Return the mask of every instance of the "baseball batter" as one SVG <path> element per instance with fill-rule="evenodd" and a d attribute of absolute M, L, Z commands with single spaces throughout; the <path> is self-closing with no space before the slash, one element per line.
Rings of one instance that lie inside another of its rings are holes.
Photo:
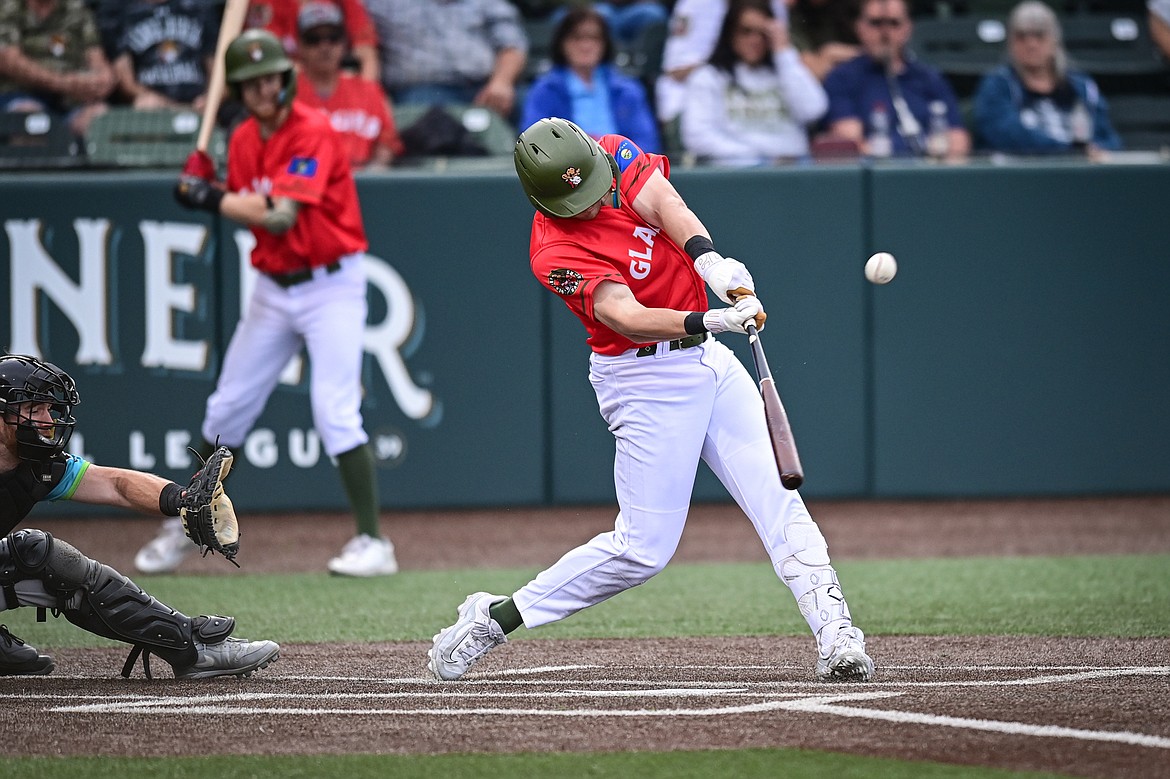
<path fill-rule="evenodd" d="M 648 580 L 666 566 L 681 539 L 699 458 L 708 464 L 752 522 L 780 579 L 789 587 L 817 642 L 816 675 L 821 680 L 870 680 L 874 670 L 861 630 L 854 626 L 823 537 L 797 493 L 783 489 L 771 450 L 761 397 L 746 370 L 729 349 L 709 336 L 724 332 L 745 334 L 749 321 L 762 328 L 765 315 L 745 265 L 716 253 L 707 230 L 670 184 L 667 158 L 644 152 L 623 136 L 609 135 L 595 141 L 566 119 L 542 119 L 522 133 L 515 147 L 515 167 L 527 197 L 536 208 L 531 235 L 531 267 L 538 280 L 560 298 L 585 326 L 591 348 L 590 375 L 602 415 L 616 439 L 615 483 L 619 508 L 615 528 L 576 548 L 508 598 L 478 591 L 460 605 L 458 622 L 435 635 L 428 668 L 441 680 L 455 680 L 523 623 L 528 629 L 557 621 Z M 705 283 L 729 306 L 708 310 Z"/>
<path fill-rule="evenodd" d="M 294 68 L 275 36 L 264 30 L 248 30 L 227 46 L 226 79 L 250 115 L 231 136 L 226 191 L 213 184 L 214 166 L 196 151 L 175 191 L 182 205 L 219 214 L 249 226 L 256 240 L 250 262 L 259 272 L 253 295 L 229 345 L 215 391 L 208 400 L 202 427 L 205 448 L 215 440 L 232 449 L 242 445 L 276 386 L 284 366 L 304 345 L 311 361 L 310 395 L 314 424 L 327 454 L 335 459 L 357 522 L 357 534 L 328 565 L 332 573 L 355 576 L 388 575 L 398 571 L 392 543 L 381 534 L 374 460 L 360 412 L 361 394 L 362 336 L 367 316 L 366 281 L 363 263 L 367 243 L 355 185 L 343 145 L 322 113 L 293 101 L 296 85 Z M 172 570 L 182 558 L 171 550 L 192 548 L 168 526 L 135 560 L 145 572 Z"/>
<path fill-rule="evenodd" d="M 89 558 L 64 541 L 38 529 L 15 529 L 40 501 L 70 500 L 172 516 L 179 515 L 185 489 L 160 477 L 138 471 L 98 466 L 65 451 L 76 423 L 72 410 L 81 400 L 72 377 L 54 365 L 28 355 L 2 355 L 0 361 L 0 535 L 0 581 L 0 611 L 22 607 L 50 609 L 88 632 L 134 645 L 122 672 L 127 677 L 140 654 L 147 677 L 152 676 L 147 658 L 152 653 L 170 664 L 177 679 L 196 679 L 229 675 L 246 676 L 279 658 L 279 646 L 273 642 L 229 638 L 235 624 L 232 617 L 206 616 L 191 618 L 156 600 L 116 570 Z M 0 624 L 0 675 L 46 675 L 55 668 L 54 660 L 14 636 Z"/>

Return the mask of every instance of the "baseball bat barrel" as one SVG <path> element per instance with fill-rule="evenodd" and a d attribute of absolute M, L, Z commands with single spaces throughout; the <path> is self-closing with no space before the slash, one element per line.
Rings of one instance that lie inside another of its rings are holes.
<path fill-rule="evenodd" d="M 747 324 L 747 330 L 760 390 L 764 405 L 765 419 L 782 485 L 788 490 L 796 490 L 802 485 L 804 478 L 803 470 L 786 411 L 782 403 L 769 367 L 757 329 L 754 324 Z"/>
<path fill-rule="evenodd" d="M 203 109 L 200 127 L 196 142 L 196 149 L 206 152 L 209 145 L 211 136 L 226 87 L 226 69 L 225 56 L 228 45 L 242 32 L 250 0 L 227 0 L 224 7 L 211 73 L 209 78 L 207 96 Z"/>

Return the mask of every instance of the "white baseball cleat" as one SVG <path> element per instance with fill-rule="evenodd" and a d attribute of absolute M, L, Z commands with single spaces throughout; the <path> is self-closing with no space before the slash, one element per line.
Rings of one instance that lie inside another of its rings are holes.
<path fill-rule="evenodd" d="M 865 651 L 864 635 L 860 628 L 850 627 L 839 631 L 831 644 L 821 650 L 816 667 L 816 677 L 822 681 L 870 681 L 874 673 L 874 663 Z"/>
<path fill-rule="evenodd" d="M 188 554 L 198 548 L 186 535 L 180 518 L 175 517 L 164 520 L 156 537 L 141 548 L 135 556 L 134 565 L 138 571 L 148 574 L 170 573 L 177 569 Z"/>
<path fill-rule="evenodd" d="M 249 677 L 255 671 L 264 668 L 279 658 L 279 645 L 274 642 L 266 640 L 256 641 L 230 637 L 221 642 L 208 645 L 196 643 L 198 654 L 197 661 L 190 667 L 173 669 L 175 678 L 181 680 L 200 679 L 226 676 Z"/>
<path fill-rule="evenodd" d="M 428 668 L 439 681 L 451 681 L 459 679 L 490 650 L 499 645 L 506 643 L 507 639 L 499 624 L 489 616 L 490 605 L 506 600 L 505 596 L 492 595 L 486 592 L 476 592 L 469 596 L 458 609 L 459 618 L 457 622 L 434 636 L 432 648 L 428 652 Z"/>
<path fill-rule="evenodd" d="M 374 538 L 365 533 L 356 536 L 346 543 L 339 555 L 328 562 L 328 571 L 337 575 L 360 577 L 391 575 L 399 571 L 392 542 L 385 538 Z"/>

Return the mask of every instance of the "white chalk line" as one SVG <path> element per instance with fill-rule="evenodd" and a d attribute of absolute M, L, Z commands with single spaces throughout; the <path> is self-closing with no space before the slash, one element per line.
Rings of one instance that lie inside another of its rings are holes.
<path fill-rule="evenodd" d="M 1020 736 L 1064 738 L 1086 741 L 1108 742 L 1162 749 L 1170 749 L 1170 738 L 1126 731 L 1111 731 L 1089 730 L 1048 725 L 1032 725 L 1024 723 L 955 717 L 912 712 L 875 709 L 836 705 L 837 703 L 860 700 L 858 695 L 841 695 L 784 702 L 779 708 L 792 711 L 820 713 L 847 717 L 879 720 L 903 724 L 912 724 L 994 732 Z"/>
<path fill-rule="evenodd" d="M 382 684 L 425 685 L 422 689 L 352 693 L 243 692 L 200 696 L 27 694 L 7 696 L 9 700 L 72 701 L 74 705 L 48 707 L 47 713 L 109 713 L 163 715 L 370 716 L 519 716 L 592 718 L 667 717 L 709 717 L 787 711 L 883 721 L 894 723 L 1002 733 L 1007 735 L 1113 743 L 1157 749 L 1170 749 L 1170 738 L 1129 731 L 1108 731 L 958 717 L 847 705 L 902 696 L 897 690 L 861 690 L 835 695 L 823 695 L 824 683 L 816 683 L 818 693 L 782 692 L 778 687 L 798 685 L 808 688 L 809 683 L 754 683 L 731 686 L 721 682 L 697 682 L 682 686 L 647 686 L 647 681 L 583 679 L 572 680 L 476 679 L 479 684 L 514 685 L 555 684 L 562 689 L 551 691 L 491 692 L 493 699 L 551 700 L 569 698 L 622 699 L 653 697 L 679 699 L 764 697 L 762 701 L 711 707 L 613 710 L 592 708 L 566 709 L 444 706 L 440 707 L 354 709 L 345 707 L 250 705 L 265 702 L 437 699 L 447 702 L 484 698 L 482 692 L 464 690 L 471 682 L 443 686 L 430 679 L 371 679 Z M 1083 666 L 997 666 L 998 670 L 1048 672 L 1020 679 L 925 682 L 880 682 L 880 686 L 900 688 L 1041 685 L 1081 682 L 1127 676 L 1170 676 L 1170 666 L 1103 668 Z M 537 669 L 514 669 L 494 676 L 527 676 L 555 671 L 596 669 L 600 666 L 548 666 Z M 348 677 L 278 677 L 306 681 L 356 681 Z M 618 684 L 637 685 L 638 689 L 597 690 L 589 686 Z M 731 671 L 752 667 L 706 666 Z M 78 704 L 92 698 L 99 703 Z M 672 666 L 693 671 L 698 667 Z M 906 670 L 924 670 L 920 667 L 902 667 Z"/>

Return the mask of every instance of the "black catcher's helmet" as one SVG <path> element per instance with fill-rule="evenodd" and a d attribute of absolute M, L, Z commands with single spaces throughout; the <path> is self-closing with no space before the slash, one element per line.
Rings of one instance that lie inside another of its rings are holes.
<path fill-rule="evenodd" d="M 28 355 L 2 355 L 0 359 L 0 413 L 5 423 L 16 428 L 17 456 L 26 461 L 45 463 L 65 450 L 76 423 L 71 410 L 81 402 L 73 379 L 61 369 L 52 364 Z M 34 418 L 38 405 L 47 404 L 50 420 Z"/>

